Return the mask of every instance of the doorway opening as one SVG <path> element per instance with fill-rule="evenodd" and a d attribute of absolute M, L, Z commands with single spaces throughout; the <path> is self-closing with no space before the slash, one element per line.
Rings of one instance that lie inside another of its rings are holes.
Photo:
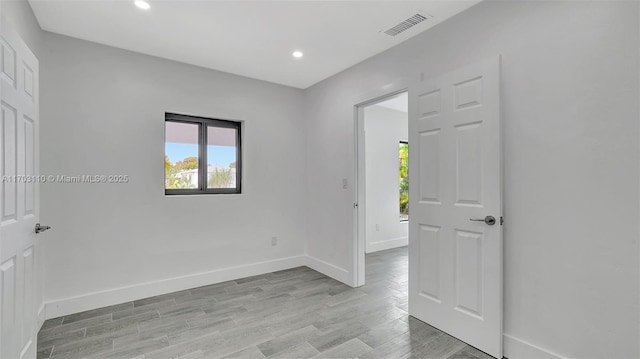
<path fill-rule="evenodd" d="M 357 229 L 358 285 L 364 285 L 366 280 L 365 269 L 365 254 L 407 246 L 409 225 L 408 164 L 408 93 L 404 90 L 357 105 L 356 122 L 357 202 Z"/>

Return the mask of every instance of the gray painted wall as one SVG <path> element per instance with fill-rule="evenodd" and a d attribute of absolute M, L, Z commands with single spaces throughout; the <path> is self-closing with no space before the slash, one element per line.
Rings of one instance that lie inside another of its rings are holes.
<path fill-rule="evenodd" d="M 366 253 L 407 245 L 408 235 L 408 221 L 400 222 L 399 215 L 399 140 L 408 141 L 408 113 L 375 105 L 364 108 L 365 176 L 365 245 Z"/>
<path fill-rule="evenodd" d="M 639 256 L 638 245 L 639 191 L 638 148 L 639 11 L 637 2 L 488 2 L 481 3 L 420 35 L 306 90 L 305 95 L 307 127 L 308 171 L 308 212 L 314 226 L 308 226 L 307 251 L 309 255 L 344 269 L 352 275 L 355 268 L 353 237 L 353 189 L 343 190 L 340 184 L 343 178 L 354 179 L 354 125 L 353 106 L 359 102 L 396 90 L 420 78 L 420 71 L 428 78 L 478 60 L 502 54 L 502 98 L 504 122 L 505 214 L 504 240 L 505 302 L 504 332 L 510 336 L 567 357 L 584 358 L 639 358 Z"/>
<path fill-rule="evenodd" d="M 36 57 L 40 58 L 43 38 L 43 33 L 35 17 L 27 0 L 2 0 L 0 3 L 0 12 L 4 21 L 9 21 L 20 35 L 27 45 L 36 56 Z"/>
<path fill-rule="evenodd" d="M 126 174 L 131 178 L 128 184 L 42 184 L 42 222 L 52 226 L 44 248 L 47 263 L 46 302 L 54 302 L 78 296 L 89 296 L 102 291 L 116 291 L 95 296 L 96 302 L 86 301 L 82 305 L 100 306 L 106 296 L 111 302 L 123 299 L 117 291 L 122 288 L 247 265 L 284 259 L 304 254 L 304 206 L 300 199 L 306 197 L 303 102 L 300 90 L 182 64 L 54 34 L 47 33 L 45 39 L 46 50 L 42 62 L 42 78 L 41 173 L 46 174 Z M 244 159 L 243 193 L 239 195 L 164 196 L 164 111 L 244 121 L 243 145 Z M 145 296 L 164 288 L 160 284 L 150 291 L 128 292 L 132 296 Z M 278 236 L 278 246 L 271 247 L 271 236 Z M 51 311 L 69 311 L 51 306 Z M 181 281 L 189 285 L 189 277 Z"/>

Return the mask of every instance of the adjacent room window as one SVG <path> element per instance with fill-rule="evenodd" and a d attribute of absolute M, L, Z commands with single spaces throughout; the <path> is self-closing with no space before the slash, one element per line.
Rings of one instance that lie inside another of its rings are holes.
<path fill-rule="evenodd" d="M 241 193 L 241 126 L 240 122 L 206 118 L 167 113 L 165 117 L 165 194 L 169 195 L 180 194 L 204 194 Z"/>
<path fill-rule="evenodd" d="M 399 199 L 400 221 L 408 221 L 409 217 L 409 190 L 408 167 L 408 142 L 404 141 L 400 141 L 399 146 Z"/>

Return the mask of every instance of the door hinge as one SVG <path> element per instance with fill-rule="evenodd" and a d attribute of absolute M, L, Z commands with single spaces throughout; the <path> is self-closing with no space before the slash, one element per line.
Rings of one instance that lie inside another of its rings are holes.
<path fill-rule="evenodd" d="M 502 215 L 500 218 L 500 225 L 503 225 L 504 223 L 504 218 Z"/>

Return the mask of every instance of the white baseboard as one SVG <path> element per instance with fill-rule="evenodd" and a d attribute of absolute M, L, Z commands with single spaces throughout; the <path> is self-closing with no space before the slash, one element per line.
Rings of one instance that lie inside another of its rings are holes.
<path fill-rule="evenodd" d="M 233 267 L 207 272 L 173 278 L 96 292 L 78 296 L 59 299 L 51 301 L 45 303 L 44 312 L 46 319 L 54 318 L 84 311 L 168 293 L 226 281 L 288 269 L 306 265 L 306 256 L 297 256 Z"/>
<path fill-rule="evenodd" d="M 339 281 L 351 286 L 355 286 L 353 275 L 349 273 L 349 271 L 334 265 L 311 256 L 306 256 L 306 266 Z"/>
<path fill-rule="evenodd" d="M 37 313 L 37 317 L 36 328 L 37 328 L 36 332 L 40 332 L 39 331 L 44 323 L 45 319 L 45 303 L 43 302 L 40 306 Z"/>
<path fill-rule="evenodd" d="M 507 334 L 503 334 L 503 352 L 505 358 L 512 359 L 566 359 L 566 358 L 547 350 Z"/>
<path fill-rule="evenodd" d="M 408 245 L 408 237 L 401 237 L 399 238 L 369 243 L 366 246 L 366 253 L 371 253 L 384 250 L 400 247 Z"/>

